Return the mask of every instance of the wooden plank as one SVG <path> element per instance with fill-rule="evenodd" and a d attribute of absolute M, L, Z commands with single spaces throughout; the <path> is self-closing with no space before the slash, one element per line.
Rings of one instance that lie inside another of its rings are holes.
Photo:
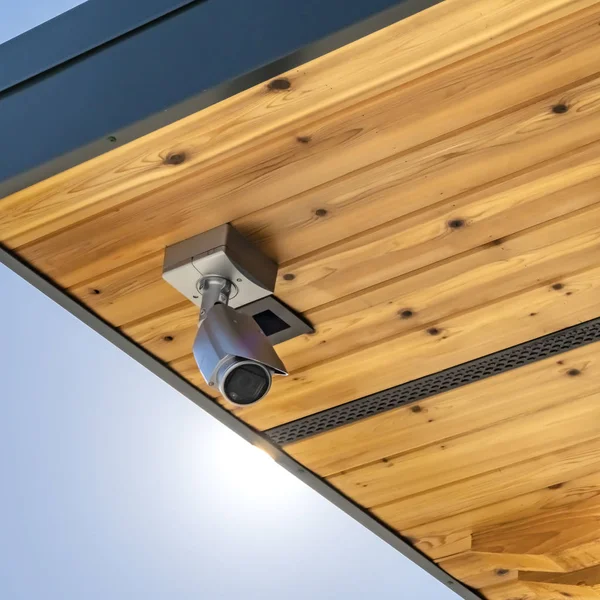
<path fill-rule="evenodd" d="M 534 586 L 533 589 L 558 589 L 564 591 L 569 589 L 563 586 L 571 586 L 591 588 L 600 584 L 600 566 L 597 565 L 566 574 L 562 565 L 551 557 L 544 555 L 522 555 L 494 553 L 467 552 L 460 555 L 440 562 L 439 564 L 444 570 L 470 587 L 478 589 L 500 585 L 505 586 L 509 582 L 525 582 L 551 584 L 543 587 Z M 539 565 L 540 571 L 536 570 Z M 590 593 L 588 589 L 584 592 Z"/>
<path fill-rule="evenodd" d="M 403 534 L 418 548 L 432 558 L 441 559 L 471 549 L 473 532 L 491 528 L 507 522 L 525 519 L 547 509 L 568 505 L 598 496 L 600 492 L 600 464 L 595 456 L 588 451 L 589 445 L 584 445 L 585 450 L 579 450 L 584 458 L 590 461 L 590 465 L 583 465 L 576 462 L 570 466 L 571 471 L 562 467 L 559 471 L 563 481 L 557 482 L 552 479 L 534 477 L 532 486 L 539 485 L 538 489 L 520 495 L 517 490 L 514 496 L 492 504 L 486 504 L 488 498 L 473 496 L 473 509 L 438 520 L 435 512 L 430 513 L 435 520 L 421 525 L 403 530 Z M 581 468 L 594 471 L 590 474 L 579 477 L 574 477 Z M 506 470 L 506 478 L 512 481 L 514 469 L 522 467 L 518 464 L 516 468 Z M 600 442 L 594 440 L 596 447 L 600 447 Z M 474 487 L 468 484 L 464 487 Z M 573 453 L 573 449 L 568 450 Z"/>
<path fill-rule="evenodd" d="M 525 581 L 546 582 L 580 586 L 584 585 L 589 586 L 596 586 L 600 585 L 600 565 L 594 565 L 594 566 L 572 572 L 566 573 L 530 572 L 524 572 L 519 574 L 519 579 Z"/>
<path fill-rule="evenodd" d="M 502 512 L 505 508 L 504 502 L 519 497 L 545 487 L 560 485 L 567 480 L 587 476 L 600 470 L 600 440 L 596 439 L 559 450 L 555 448 L 546 454 L 534 458 L 526 457 L 523 461 L 499 470 L 487 472 L 475 477 L 438 488 L 432 489 L 417 496 L 408 497 L 378 508 L 372 511 L 393 528 L 416 535 L 411 528 L 482 508 L 483 513 L 490 511 L 490 519 L 497 519 L 502 522 Z M 475 513 L 479 518 L 485 521 L 485 514 Z M 470 513 L 463 517 L 467 520 L 471 518 Z M 510 518 L 511 512 L 506 512 L 506 519 Z M 514 510 L 515 504 L 511 504 Z"/>
<path fill-rule="evenodd" d="M 594 497 L 575 504 L 539 511 L 534 515 L 522 520 L 474 533 L 472 545 L 473 549 L 486 552 L 504 552 L 522 554 L 556 554 L 593 541 L 600 540 L 600 498 Z"/>
<path fill-rule="evenodd" d="M 529 459 L 592 439 L 598 434 L 595 419 L 600 418 L 600 390 L 594 394 L 583 398 L 570 396 L 554 406 L 540 410 L 536 413 L 505 422 L 405 454 L 380 461 L 358 469 L 336 475 L 327 479 L 330 483 L 361 504 L 369 508 L 379 506 L 403 498 L 447 485 L 520 462 L 525 456 Z M 477 546 L 473 539 L 473 549 L 484 551 L 497 551 L 495 547 Z M 507 548 L 505 552 L 528 553 L 521 550 L 513 551 Z M 544 430 L 543 437 L 537 434 Z"/>
<path fill-rule="evenodd" d="M 373 462 L 392 455 L 399 455 L 476 430 L 480 430 L 503 421 L 532 414 L 543 408 L 555 405 L 576 393 L 580 395 L 595 392 L 600 388 L 600 342 L 537 363 L 496 376 L 491 380 L 483 380 L 422 401 L 415 405 L 405 406 L 302 441 L 287 445 L 284 449 L 298 461 L 320 475 L 326 477 Z M 585 373 L 585 377 L 572 378 L 568 374 L 572 368 Z"/>
<path fill-rule="evenodd" d="M 199 313 L 199 308 L 188 302 L 173 309 L 163 310 L 157 314 L 125 326 L 123 330 L 128 336 L 135 340 L 161 359 L 167 362 L 172 362 L 178 359 L 189 356 L 198 329 Z M 279 345 L 277 349 L 278 354 L 283 345 Z"/>
<path fill-rule="evenodd" d="M 117 271 L 110 272 L 92 280 L 81 284 L 69 291 L 75 296 L 91 308 L 99 315 L 118 327 L 125 323 L 140 319 L 147 315 L 167 309 L 174 309 L 187 301 L 175 289 L 162 280 L 162 267 L 165 254 L 161 251 L 142 261 L 135 262 Z"/>
<path fill-rule="evenodd" d="M 566 570 L 573 571 L 591 567 L 600 563 L 600 537 L 587 543 L 583 543 L 564 549 L 557 554 L 556 558 L 564 565 Z"/>
<path fill-rule="evenodd" d="M 413 271 L 523 229 L 562 216 L 599 201 L 600 144 L 594 143 L 557 160 L 545 163 L 518 176 L 495 184 L 476 192 L 454 197 L 449 200 L 346 240 L 284 266 L 280 271 L 276 291 L 287 303 L 303 311 Z"/>
<path fill-rule="evenodd" d="M 254 143 L 276 140 L 284 131 L 289 138 L 305 132 L 306 123 L 361 102 L 375 93 L 379 94 L 537 27 L 547 25 L 544 35 L 553 40 L 562 26 L 551 22 L 593 4 L 595 0 L 548 0 L 542 4 L 533 0 L 486 0 L 484 11 L 477 0 L 448 0 L 443 3 L 285 74 L 293 84 L 287 92 L 274 94 L 261 85 L 152 134 L 13 196 L 5 204 L 7 210 L 0 236 L 18 245 L 29 239 L 23 234 L 37 227 L 35 236 L 44 235 L 157 189 L 170 186 L 200 167 L 206 168 Z M 186 151 L 187 159 L 181 169 L 165 168 L 164 159 L 170 152 Z"/>
<path fill-rule="evenodd" d="M 600 598 L 600 594 L 592 588 L 581 587 L 555 584 L 514 581 L 504 584 L 482 588 L 480 591 L 487 600 L 564 600 L 569 597 L 572 600 L 592 600 Z"/>
<path fill-rule="evenodd" d="M 266 429 L 307 415 L 449 367 L 584 321 L 597 317 L 598 307 L 597 298 L 600 285 L 600 268 L 561 278 L 562 288 L 558 290 L 546 285 L 438 322 L 435 327 L 399 336 L 295 373 L 290 377 L 276 379 L 267 402 L 243 408 L 240 413 L 247 422 L 260 429 Z"/>
<path fill-rule="evenodd" d="M 549 575 L 553 577 L 565 570 L 561 565 L 550 557 L 543 555 L 534 555 L 475 552 L 469 551 L 442 561 L 438 563 L 444 570 L 470 587 L 479 588 L 502 584 L 510 581 L 523 580 L 521 576 L 522 572 L 534 571 L 536 575 L 543 576 Z"/>
<path fill-rule="evenodd" d="M 390 93 L 391 114 L 382 114 L 377 108 L 360 105 L 338 115 L 327 126 L 331 131 L 319 130 L 314 144 L 299 144 L 295 138 L 285 140 L 285 144 L 264 144 L 240 156 L 232 157 L 220 166 L 198 172 L 124 206 L 21 249 L 23 256 L 66 287 L 143 257 L 147 254 L 222 223 L 233 220 L 373 163 L 384 150 L 390 155 L 399 153 L 400 138 L 411 147 L 418 143 L 417 131 L 424 142 L 538 96 L 545 85 L 551 90 L 561 85 L 562 76 L 567 84 L 593 74 L 600 58 L 595 29 L 600 10 L 599 5 L 594 13 L 586 14 L 570 37 L 560 39 L 560 51 L 553 52 L 546 46 L 559 40 L 534 30 L 532 40 L 526 44 L 521 38 L 498 49 L 496 59 L 478 56 L 473 59 L 477 63 L 468 70 L 463 64 L 457 72 L 441 71 L 444 82 L 437 79 L 423 81 L 430 88 L 421 90 L 412 100 Z M 405 108 L 417 104 L 424 119 L 428 116 L 433 122 L 426 126 Z M 5 242 L 13 248 L 23 243 L 10 238 Z M 566 55 L 581 49 L 585 56 Z M 414 134 L 407 134 L 407 124 L 415 128 Z M 408 86 L 409 92 L 415 94 L 414 86 Z M 372 102 L 384 102 L 381 96 Z M 500 81 L 489 73 L 498 74 Z M 280 263 L 283 257 L 274 256 Z"/>
<path fill-rule="evenodd" d="M 164 361 L 171 362 L 180 358 L 189 356 L 198 329 L 199 315 L 199 308 L 188 302 L 166 311 L 162 311 L 151 317 L 124 327 L 123 331 L 130 337 L 135 340 Z"/>
<path fill-rule="evenodd" d="M 319 249 L 325 241 L 329 245 L 430 205 L 435 204 L 566 153 L 595 139 L 585 125 L 598 121 L 600 81 L 593 79 L 553 91 L 541 98 L 526 102 L 513 111 L 505 112 L 433 141 L 402 152 L 386 160 L 356 171 L 327 184 L 238 219 L 235 224 L 249 235 L 268 253 L 284 263 Z M 559 102 L 569 106 L 569 112 L 558 116 L 549 107 Z M 411 129 L 404 129 L 403 134 L 408 141 L 414 139 Z M 420 126 L 414 135 L 422 135 Z"/>

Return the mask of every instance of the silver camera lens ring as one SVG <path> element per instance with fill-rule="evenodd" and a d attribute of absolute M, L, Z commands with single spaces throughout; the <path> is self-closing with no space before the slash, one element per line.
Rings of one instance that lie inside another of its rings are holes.
<path fill-rule="evenodd" d="M 225 364 L 219 371 L 216 377 L 219 391 L 226 400 L 238 406 L 249 406 L 261 400 L 267 395 L 271 388 L 272 382 L 272 374 L 270 370 L 262 364 L 257 361 L 234 359 Z M 261 370 L 264 374 L 267 385 L 265 390 L 261 391 L 260 397 L 248 402 L 239 402 L 231 398 L 226 390 L 226 386 L 229 376 L 233 374 L 237 369 L 244 366 L 251 366 Z"/>

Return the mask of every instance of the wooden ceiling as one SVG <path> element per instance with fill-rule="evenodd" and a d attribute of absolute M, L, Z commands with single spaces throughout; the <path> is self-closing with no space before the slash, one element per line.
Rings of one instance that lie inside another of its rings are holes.
<path fill-rule="evenodd" d="M 267 400 L 235 413 L 260 431 L 600 316 L 600 3 L 596 0 L 447 0 L 438 5 L 162 129 L 3 199 L 0 218 L 1 243 L 206 392 L 190 351 L 197 324 L 197 310 L 160 278 L 164 247 L 229 221 L 280 264 L 276 294 L 315 324 L 316 332 L 276 347 L 292 375 L 277 380 Z M 491 600 L 600 598 L 600 345 L 593 344 L 448 392 L 285 446 L 285 450 L 397 531 L 453 575 Z"/>

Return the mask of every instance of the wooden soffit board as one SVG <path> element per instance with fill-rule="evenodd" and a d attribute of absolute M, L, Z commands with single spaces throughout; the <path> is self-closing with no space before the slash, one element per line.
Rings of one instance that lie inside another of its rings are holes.
<path fill-rule="evenodd" d="M 446 0 L 441 3 L 118 148 L 4 198 L 0 205 L 0 239 L 6 248 L 211 397 L 190 355 L 198 312 L 161 278 L 164 247 L 225 223 L 231 223 L 280 265 L 275 294 L 314 324 L 316 332 L 277 346 L 291 376 L 277 380 L 265 401 L 234 411 L 237 417 L 260 432 L 600 317 L 600 2 L 593 0 Z M 285 445 L 282 449 L 404 537 L 453 576 L 491 600 L 579 598 L 600 598 L 600 344 L 591 344 Z"/>

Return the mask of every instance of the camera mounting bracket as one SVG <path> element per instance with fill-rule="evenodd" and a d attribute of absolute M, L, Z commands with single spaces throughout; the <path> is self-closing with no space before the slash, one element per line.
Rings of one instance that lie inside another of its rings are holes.
<path fill-rule="evenodd" d="M 228 280 L 232 285 L 227 304 L 235 309 L 273 294 L 277 272 L 277 265 L 247 240 L 228 223 L 166 248 L 163 270 L 163 278 L 197 306 L 202 307 L 202 282 L 205 278 L 214 276 Z"/>
<path fill-rule="evenodd" d="M 200 325 L 205 318 L 208 312 L 215 304 L 219 303 L 227 305 L 231 294 L 235 290 L 235 286 L 227 279 L 220 276 L 211 275 L 202 278 L 199 283 L 199 290 L 202 295 L 202 303 L 200 313 Z"/>

